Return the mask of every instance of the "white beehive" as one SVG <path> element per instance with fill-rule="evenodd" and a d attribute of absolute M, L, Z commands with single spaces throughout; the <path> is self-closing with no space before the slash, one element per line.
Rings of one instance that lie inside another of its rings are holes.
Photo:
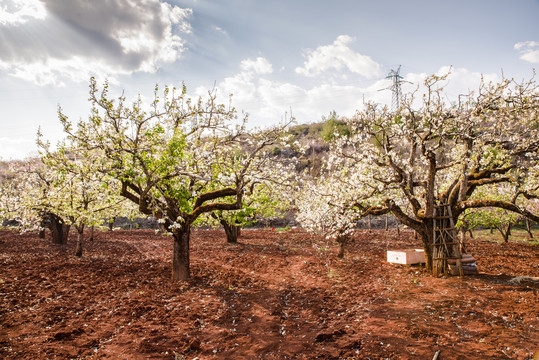
<path fill-rule="evenodd" d="M 405 250 L 387 250 L 387 261 L 391 263 L 411 265 L 412 264 L 424 263 L 425 259 L 424 250 L 422 249 L 409 249 Z"/>

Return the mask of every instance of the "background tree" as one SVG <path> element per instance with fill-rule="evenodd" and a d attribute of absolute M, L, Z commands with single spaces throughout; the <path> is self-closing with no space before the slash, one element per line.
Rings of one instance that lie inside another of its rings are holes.
<path fill-rule="evenodd" d="M 88 150 L 83 148 L 76 148 L 71 144 L 63 141 L 58 143 L 55 150 L 51 151 L 50 144 L 42 140 L 42 136 L 38 132 L 38 143 L 41 153 L 41 160 L 45 168 L 49 171 L 53 178 L 46 197 L 42 201 L 42 211 L 48 214 L 52 214 L 62 219 L 68 225 L 76 228 L 78 235 L 75 256 L 82 257 L 84 229 L 90 227 L 100 226 L 107 218 L 121 210 L 125 199 L 119 196 L 119 183 L 105 173 L 99 171 L 103 166 L 103 155 L 99 149 Z"/>
<path fill-rule="evenodd" d="M 43 229 L 48 227 L 54 244 L 65 244 L 70 230 L 70 224 L 58 214 L 54 213 L 50 206 L 50 197 L 54 192 L 54 187 L 56 179 L 56 175 L 53 170 L 44 166 L 40 159 L 35 159 L 28 159 L 22 162 L 15 162 L 11 164 L 8 176 L 4 177 L 1 184 L 0 203 L 4 218 L 9 219 L 15 223 L 20 231 L 35 231 L 40 230 L 40 236 L 44 237 Z"/>
<path fill-rule="evenodd" d="M 289 166 L 279 166 L 279 163 L 274 163 L 270 173 L 266 172 L 260 174 L 259 179 L 253 182 L 251 187 L 244 193 L 242 209 L 234 211 L 217 211 L 212 213 L 208 218 L 210 224 L 218 223 L 222 225 L 229 243 L 236 243 L 243 227 L 255 224 L 260 219 L 284 216 L 291 206 L 291 198 L 289 190 L 291 186 L 292 172 L 295 172 L 294 168 Z"/>
<path fill-rule="evenodd" d="M 482 208 L 467 209 L 464 215 L 467 223 L 470 228 L 487 228 L 496 229 L 501 235 L 505 243 L 509 242 L 509 237 L 514 226 L 523 221 L 526 221 L 526 217 L 518 213 L 502 208 L 492 207 Z M 517 178 L 510 184 L 504 183 L 485 186 L 475 191 L 469 200 L 479 200 L 488 197 L 493 200 L 514 204 L 521 208 L 536 214 L 538 212 L 535 206 L 535 191 L 531 192 L 526 190 L 527 199 L 522 196 L 523 192 L 517 189 L 522 187 Z"/>
<path fill-rule="evenodd" d="M 27 189 L 24 173 L 30 173 L 32 166 L 31 161 L 27 160 L 20 162 L 2 163 L 2 171 L 0 175 L 0 218 L 4 223 L 12 222 L 12 224 L 21 224 L 20 212 L 23 207 L 23 195 Z"/>
<path fill-rule="evenodd" d="M 361 214 L 346 205 L 352 202 L 358 194 L 357 189 L 352 185 L 353 181 L 344 182 L 339 180 L 346 177 L 345 173 L 340 176 L 325 174 L 315 178 L 309 178 L 305 180 L 297 197 L 295 203 L 298 210 L 297 219 L 301 226 L 310 231 L 322 234 L 327 238 L 331 238 L 337 241 L 340 245 L 338 256 L 341 259 L 344 255 L 344 250 L 351 233 L 355 228 Z"/>
<path fill-rule="evenodd" d="M 520 218 L 519 214 L 499 208 L 486 208 L 484 209 L 469 209 L 465 214 L 468 227 L 470 230 L 479 228 L 496 229 L 500 234 L 505 242 L 507 243 L 513 227 L 518 221 Z"/>

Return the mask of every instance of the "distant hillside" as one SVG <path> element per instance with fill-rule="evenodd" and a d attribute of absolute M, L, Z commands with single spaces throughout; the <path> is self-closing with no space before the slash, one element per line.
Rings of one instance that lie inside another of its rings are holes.
<path fill-rule="evenodd" d="M 286 133 L 292 135 L 291 142 L 298 142 L 308 150 L 302 154 L 276 146 L 271 150 L 274 156 L 289 158 L 295 157 L 301 159 L 298 168 L 298 172 L 308 168 L 308 172 L 312 175 L 317 176 L 319 172 L 323 158 L 329 149 L 329 143 L 335 138 L 334 134 L 338 133 L 342 135 L 346 135 L 350 133 L 344 121 L 338 119 L 333 112 L 328 119 L 324 118 L 319 122 L 307 124 L 302 124 L 291 126 Z M 0 161 L 0 179 L 10 176 L 11 168 L 19 168 L 25 164 L 35 166 L 39 162 L 38 158 L 21 160 Z"/>
<path fill-rule="evenodd" d="M 312 176 L 316 177 L 320 175 L 320 171 L 324 160 L 330 148 L 330 144 L 335 138 L 335 134 L 344 135 L 350 135 L 350 130 L 345 122 L 338 119 L 334 113 L 327 119 L 323 118 L 322 122 L 294 125 L 288 130 L 288 134 L 293 135 L 289 142 L 293 143 L 297 141 L 302 147 L 306 148 L 306 152 L 302 154 L 288 150 L 284 150 L 277 146 L 272 149 L 273 155 L 283 157 L 296 157 L 300 160 L 296 170 L 300 171 L 306 171 Z"/>

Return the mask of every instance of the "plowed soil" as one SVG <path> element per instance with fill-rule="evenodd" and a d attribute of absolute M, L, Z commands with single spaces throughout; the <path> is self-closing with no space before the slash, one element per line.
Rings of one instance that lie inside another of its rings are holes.
<path fill-rule="evenodd" d="M 226 244 L 224 232 L 217 230 L 197 230 L 193 232 L 191 248 L 192 280 L 188 282 L 172 282 L 170 278 L 172 239 L 149 230 L 98 232 L 93 242 L 86 241 L 83 258 L 74 257 L 74 234 L 66 246 L 57 246 L 32 234 L 20 235 L 0 229 L 0 358 L 5 359 L 430 359 L 440 350 L 438 359 L 532 359 L 539 350 L 539 282 L 529 277 L 539 277 L 539 246 L 522 242 L 505 244 L 470 240 L 467 251 L 476 257 L 480 274 L 471 276 L 434 278 L 418 266 L 395 265 L 386 262 L 386 250 L 420 247 L 420 243 L 408 233 L 358 231 L 343 260 L 336 258 L 337 246 L 321 238 L 294 229 L 289 231 L 245 230 L 238 244 Z"/>

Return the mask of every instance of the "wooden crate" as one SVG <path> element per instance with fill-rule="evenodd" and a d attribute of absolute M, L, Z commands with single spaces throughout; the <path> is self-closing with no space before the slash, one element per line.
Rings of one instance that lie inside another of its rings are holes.
<path fill-rule="evenodd" d="M 425 257 L 423 249 L 408 249 L 404 250 L 387 250 L 387 261 L 391 263 L 411 265 L 412 264 L 425 263 Z"/>

